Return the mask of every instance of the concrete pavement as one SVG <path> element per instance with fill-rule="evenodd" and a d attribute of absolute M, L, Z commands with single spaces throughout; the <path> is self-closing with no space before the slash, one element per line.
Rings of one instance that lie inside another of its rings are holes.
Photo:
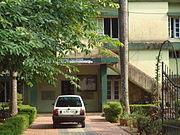
<path fill-rule="evenodd" d="M 81 125 L 73 124 L 75 123 L 67 124 L 61 124 L 57 129 L 53 129 L 52 120 L 50 116 L 39 116 L 34 122 L 22 135 L 130 135 L 130 134 L 126 132 L 119 127 L 114 125 L 114 124 L 108 122 L 103 118 L 105 117 L 97 116 L 87 116 L 86 121 L 86 126 L 85 128 L 81 128 Z"/>

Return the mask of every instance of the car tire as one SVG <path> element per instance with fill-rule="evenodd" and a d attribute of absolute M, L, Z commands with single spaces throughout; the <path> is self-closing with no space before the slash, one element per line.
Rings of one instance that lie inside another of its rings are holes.
<path fill-rule="evenodd" d="M 82 128 L 85 128 L 85 121 L 83 121 L 81 122 Z"/>
<path fill-rule="evenodd" d="M 58 127 L 57 123 L 54 123 L 53 121 L 53 128 L 57 128 Z"/>

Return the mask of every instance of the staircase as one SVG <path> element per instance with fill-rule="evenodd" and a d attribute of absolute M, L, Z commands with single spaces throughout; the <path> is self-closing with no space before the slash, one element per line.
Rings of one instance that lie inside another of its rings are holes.
<path fill-rule="evenodd" d="M 146 92 L 153 93 L 154 89 L 156 85 L 156 83 L 155 79 L 151 77 L 136 67 L 129 63 L 129 72 L 128 77 L 129 75 L 129 80 L 138 86 L 146 91 Z M 120 74 L 120 65 L 119 63 L 115 63 L 111 65 L 109 65 L 109 69 L 110 68 L 116 72 Z"/>

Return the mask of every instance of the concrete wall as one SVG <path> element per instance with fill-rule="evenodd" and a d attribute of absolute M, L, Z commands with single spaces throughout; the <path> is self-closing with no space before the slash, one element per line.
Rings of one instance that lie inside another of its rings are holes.
<path fill-rule="evenodd" d="M 148 41 L 163 41 L 168 39 L 168 19 L 167 15 L 168 9 L 168 3 L 166 2 L 130 2 L 129 5 L 129 39 L 131 42 Z"/>
<path fill-rule="evenodd" d="M 45 83 L 39 83 L 37 87 L 37 108 L 38 112 L 52 112 L 53 108 L 52 102 L 53 104 L 55 100 L 58 95 L 60 95 L 60 82 L 59 84 L 58 82 L 56 87 L 54 87 Z M 55 95 L 54 99 L 50 100 L 42 100 L 42 92 L 44 91 L 52 91 L 56 94 Z"/>
<path fill-rule="evenodd" d="M 152 101 L 150 94 L 145 91 L 136 85 L 130 82 L 129 83 L 129 100 L 130 104 L 134 104 L 147 103 L 151 103 L 151 99 Z"/>
<path fill-rule="evenodd" d="M 173 58 L 170 58 L 169 61 L 169 67 L 174 74 L 177 74 L 177 69 L 176 66 L 177 68 L 176 62 L 177 61 Z M 178 74 L 180 74 L 180 59 L 179 58 L 177 59 L 178 65 Z"/>
<path fill-rule="evenodd" d="M 45 83 L 38 83 L 37 90 L 37 106 L 38 112 L 51 112 L 53 108 L 52 104 L 56 98 L 57 96 L 61 94 L 61 81 L 68 80 L 63 77 L 64 76 L 59 76 L 58 78 L 57 85 L 55 87 L 47 84 Z M 78 75 L 97 75 L 97 91 L 95 91 L 88 93 L 94 98 L 90 99 L 83 99 L 86 104 L 85 106 L 86 106 L 87 111 L 101 111 L 101 94 L 100 71 L 100 66 L 98 65 L 83 65 L 79 67 L 80 73 L 79 71 Z M 54 91 L 55 95 L 55 99 L 51 100 L 42 100 L 42 92 L 45 91 Z M 83 93 L 82 93 L 78 91 L 77 92 L 77 88 L 75 88 L 75 94 L 83 96 Z M 87 94 L 84 96 L 86 96 Z"/>
<path fill-rule="evenodd" d="M 129 53 L 129 61 L 132 65 L 136 66 L 136 67 L 144 72 L 148 75 L 154 78 L 156 74 L 155 75 L 156 64 L 157 62 L 156 57 L 158 56 L 159 50 L 130 50 Z M 169 62 L 169 52 L 164 50 L 164 51 L 161 52 L 162 56 L 162 59 L 168 66 Z"/>
<path fill-rule="evenodd" d="M 132 42 L 137 42 L 159 41 L 163 41 L 168 39 L 168 15 L 167 17 L 168 9 L 168 2 L 129 2 L 129 41 Z M 107 17 L 109 18 L 114 17 L 118 17 L 117 9 L 107 9 L 109 8 L 102 10 L 99 11 L 109 13 L 109 14 L 104 15 L 98 17 Z"/>
<path fill-rule="evenodd" d="M 87 99 L 85 98 L 89 98 L 87 94 L 86 94 L 84 99 L 83 97 L 84 102 L 86 103 L 86 107 L 87 111 L 92 112 L 102 111 L 101 110 L 101 97 L 102 99 L 101 94 L 102 96 L 101 90 L 100 75 L 100 66 L 98 65 L 91 66 L 89 65 L 85 65 L 80 67 L 79 68 L 80 72 L 79 75 L 97 75 L 97 91 L 95 91 L 89 92 L 89 96 L 91 96 L 92 94 L 93 98 L 91 99 Z M 77 92 L 77 94 L 82 95 L 83 98 L 82 92 Z"/>

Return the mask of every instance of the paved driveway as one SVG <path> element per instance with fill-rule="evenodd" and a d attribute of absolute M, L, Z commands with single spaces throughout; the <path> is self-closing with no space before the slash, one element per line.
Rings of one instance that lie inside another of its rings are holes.
<path fill-rule="evenodd" d="M 85 128 L 81 128 L 81 125 L 73 124 L 75 123 L 70 124 L 66 124 L 58 125 L 60 126 L 56 129 L 53 129 L 53 127 L 51 117 L 38 117 L 35 121 L 30 127 L 30 128 L 25 131 L 22 135 L 130 135 L 130 134 L 126 132 L 119 127 L 115 126 L 115 125 L 108 122 L 103 118 L 105 117 L 97 116 L 87 116 L 86 121 L 86 126 Z"/>

